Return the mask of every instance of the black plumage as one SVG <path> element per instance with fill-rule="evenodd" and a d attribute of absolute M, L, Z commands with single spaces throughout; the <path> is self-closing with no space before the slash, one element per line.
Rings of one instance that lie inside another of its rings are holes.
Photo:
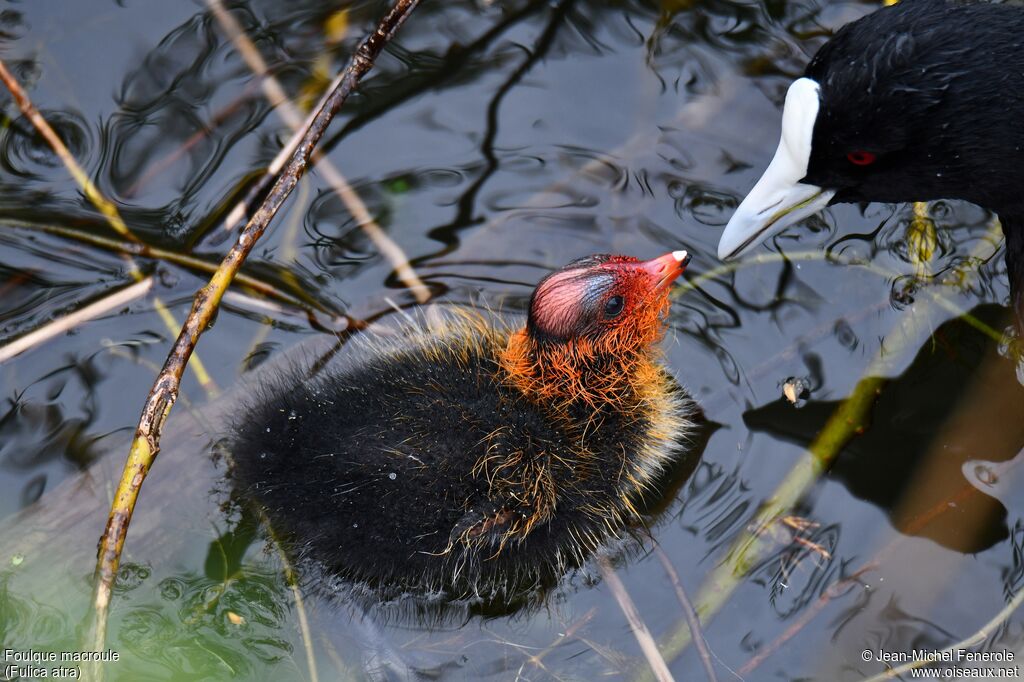
<path fill-rule="evenodd" d="M 1019 314 L 1024 315 L 1024 75 L 1024 9 L 1020 5 L 954 2 L 943 0 L 903 0 L 842 27 L 813 57 L 803 77 L 817 83 L 819 108 L 814 119 L 808 159 L 800 148 L 800 125 L 795 111 L 787 134 L 784 115 L 784 143 L 788 139 L 789 170 L 795 177 L 769 170 L 741 206 L 723 235 L 720 256 L 736 255 L 813 210 L 810 189 L 834 192 L 830 203 L 879 201 L 894 202 L 963 199 L 998 213 L 1006 238 L 1006 259 L 1013 300 Z M 806 98 L 794 98 L 786 107 L 810 109 Z M 786 156 L 783 144 L 775 158 Z"/>
<path fill-rule="evenodd" d="M 832 202 L 888 201 L 897 202 L 960 198 L 1007 215 L 1014 232 L 1024 228 L 1016 219 L 1024 214 L 1024 125 L 1024 8 L 1015 5 L 965 4 L 935 0 L 908 0 L 880 10 L 843 27 L 812 59 L 804 74 L 819 83 L 821 107 L 816 121 L 805 182 L 839 190 Z M 878 160 L 868 165 L 852 164 L 847 155 L 860 150 L 874 153 Z"/>

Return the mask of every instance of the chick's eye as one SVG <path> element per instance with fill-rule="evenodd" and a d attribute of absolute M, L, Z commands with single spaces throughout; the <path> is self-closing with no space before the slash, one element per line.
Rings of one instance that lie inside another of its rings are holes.
<path fill-rule="evenodd" d="M 849 152 L 847 156 L 848 161 L 853 164 L 859 166 L 866 166 L 875 162 L 877 158 L 877 154 L 867 151 L 860 150 Z"/>
<path fill-rule="evenodd" d="M 607 299 L 604 306 L 604 316 L 609 319 L 618 316 L 623 311 L 624 305 L 624 297 L 616 295 Z"/>

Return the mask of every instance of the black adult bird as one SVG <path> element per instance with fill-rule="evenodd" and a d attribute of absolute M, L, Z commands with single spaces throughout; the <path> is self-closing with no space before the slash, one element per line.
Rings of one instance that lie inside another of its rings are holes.
<path fill-rule="evenodd" d="M 722 235 L 718 250 L 720 259 L 738 256 L 772 235 L 832 203 L 878 201 L 887 202 L 924 201 L 943 198 L 967 200 L 998 213 L 1006 239 L 1006 260 L 1013 301 L 1019 316 L 1024 318 L 1024 8 L 1009 5 L 961 4 L 937 0 L 904 0 L 844 26 L 813 58 L 803 77 L 793 82 L 786 96 L 780 145 L 767 170 L 736 211 Z"/>

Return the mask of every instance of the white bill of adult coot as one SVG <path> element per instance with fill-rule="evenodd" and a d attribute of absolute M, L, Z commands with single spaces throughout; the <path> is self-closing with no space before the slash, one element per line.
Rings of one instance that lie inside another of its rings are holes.
<path fill-rule="evenodd" d="M 802 76 L 790 86 L 783 109 L 781 143 L 767 170 L 732 216 L 720 240 L 718 254 L 721 259 L 735 258 L 782 230 L 833 203 L 924 201 L 938 199 L 963 199 L 998 213 L 1006 238 L 1006 259 L 1012 298 L 1019 315 L 1024 311 L 1024 7 L 1008 5 L 963 4 L 934 0 L 904 0 L 844 26 L 817 53 Z"/>

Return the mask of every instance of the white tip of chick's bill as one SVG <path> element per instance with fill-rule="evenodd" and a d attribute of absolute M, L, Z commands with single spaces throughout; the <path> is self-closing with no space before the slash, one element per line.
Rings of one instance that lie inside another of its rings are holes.
<path fill-rule="evenodd" d="M 685 266 L 690 261 L 691 257 L 686 250 L 678 250 L 672 252 L 673 258 L 680 264 Z"/>
<path fill-rule="evenodd" d="M 718 248 L 718 255 L 722 260 L 738 256 L 790 225 L 822 209 L 835 192 L 800 182 L 807 174 L 810 159 L 813 133 L 820 106 L 820 88 L 817 82 L 808 78 L 800 78 L 791 85 L 787 93 L 782 118 L 780 141 L 774 157 L 762 176 L 736 210 L 723 233 Z"/>

